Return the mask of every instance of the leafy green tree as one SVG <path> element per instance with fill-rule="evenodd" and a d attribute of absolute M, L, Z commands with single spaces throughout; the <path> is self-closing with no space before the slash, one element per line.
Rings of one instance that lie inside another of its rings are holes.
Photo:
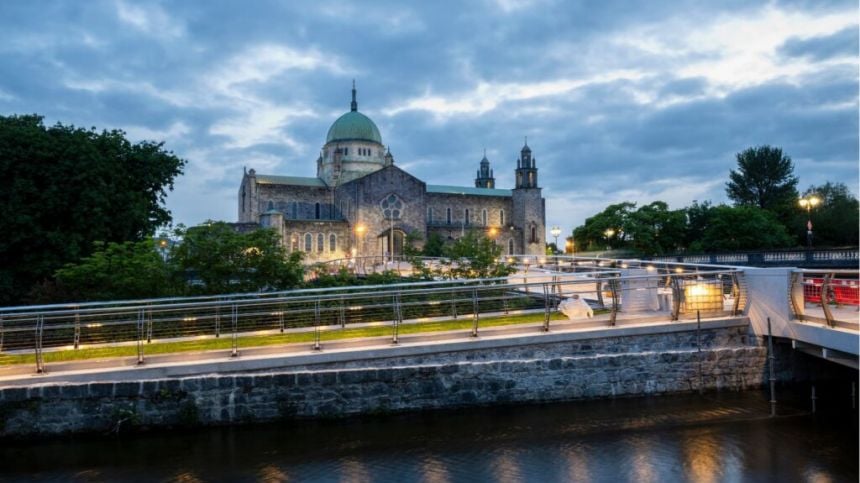
<path fill-rule="evenodd" d="M 444 250 L 444 240 L 439 233 L 432 232 L 428 236 L 422 251 L 423 255 L 429 257 L 442 257 Z"/>
<path fill-rule="evenodd" d="M 175 234 L 183 239 L 172 252 L 177 268 L 195 281 L 191 288 L 194 293 L 213 294 L 289 289 L 298 286 L 303 281 L 302 253 L 293 251 L 288 257 L 277 233 L 270 229 L 260 229 L 245 233 L 239 233 L 229 224 L 222 222 L 208 222 L 203 225 L 186 229 L 180 227 Z"/>
<path fill-rule="evenodd" d="M 781 222 L 788 223 L 794 213 L 794 206 L 798 197 L 797 186 L 798 180 L 793 174 L 794 168 L 791 158 L 784 154 L 780 148 L 765 145 L 747 149 L 736 155 L 738 170 L 730 170 L 730 180 L 726 185 L 727 196 L 737 205 L 753 206 L 773 212 Z"/>
<path fill-rule="evenodd" d="M 603 249 L 607 246 L 614 248 L 624 247 L 630 217 L 636 205 L 630 201 L 617 204 L 610 205 L 600 213 L 586 219 L 584 224 L 574 229 L 573 234 L 578 251 L 599 250 Z M 605 234 L 607 230 L 612 230 L 613 234 L 607 239 Z"/>
<path fill-rule="evenodd" d="M 682 245 L 688 252 L 699 253 L 704 250 L 702 240 L 710 222 L 712 212 L 714 208 L 710 201 L 699 202 L 694 200 L 693 204 L 685 208 L 686 224 L 686 230 L 684 236 L 684 241 Z"/>
<path fill-rule="evenodd" d="M 36 282 L 50 278 L 57 269 L 94 253 L 94 242 L 119 243 L 144 240 L 172 219 L 164 206 L 165 194 L 172 189 L 174 179 L 182 173 L 185 161 L 164 150 L 162 143 L 143 142 L 132 145 L 119 130 L 98 132 L 59 124 L 46 128 L 40 115 L 0 117 L 0 178 L 4 181 L 0 194 L 0 261 L 0 305 L 20 302 Z"/>
<path fill-rule="evenodd" d="M 505 264 L 502 259 L 502 247 L 498 245 L 488 238 L 469 231 L 463 237 L 446 246 L 444 255 L 452 260 L 450 276 L 454 278 L 479 278 L 502 277 L 512 273 L 514 269 Z"/>
<path fill-rule="evenodd" d="M 701 242 L 702 250 L 709 252 L 785 248 L 793 245 L 793 240 L 788 234 L 785 226 L 780 223 L 772 212 L 753 206 L 729 206 L 721 205 L 710 209 L 709 223 L 703 234 Z"/>
<path fill-rule="evenodd" d="M 860 226 L 860 205 L 844 183 L 836 183 L 828 182 L 820 186 L 810 186 L 803 194 L 804 198 L 815 194 L 822 202 L 811 210 L 810 216 L 813 224 L 814 240 L 814 246 L 857 246 Z M 792 234 L 796 235 L 799 243 L 806 245 L 806 233 L 807 211 L 796 204 L 797 213 L 790 226 Z"/>
<path fill-rule="evenodd" d="M 650 255 L 672 252 L 683 246 L 686 229 L 686 218 L 683 210 L 669 210 L 667 203 L 660 201 L 656 201 L 642 207 L 630 214 L 624 227 L 624 231 L 627 235 L 631 247 L 639 253 Z"/>
<path fill-rule="evenodd" d="M 183 292 L 183 282 L 168 259 L 158 252 L 152 238 L 138 242 L 110 243 L 97 243 L 94 253 L 75 264 L 69 264 L 57 271 L 55 277 L 61 295 L 50 302 L 71 301 L 85 301 L 153 298 L 177 295 Z"/>

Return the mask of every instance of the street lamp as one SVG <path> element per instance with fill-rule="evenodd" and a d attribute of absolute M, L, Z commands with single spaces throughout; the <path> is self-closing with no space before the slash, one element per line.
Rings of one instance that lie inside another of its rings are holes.
<path fill-rule="evenodd" d="M 811 220 L 811 209 L 818 205 L 822 201 L 818 197 L 813 194 L 811 194 L 806 197 L 802 197 L 799 201 L 799 205 L 807 210 L 808 219 L 806 227 L 807 227 L 807 244 L 808 248 L 812 248 L 813 232 L 813 226 Z"/>
<path fill-rule="evenodd" d="M 607 250 L 611 249 L 610 241 L 609 241 L 611 237 L 613 237 L 616 233 L 614 229 L 610 228 L 609 228 L 604 231 L 604 235 L 607 241 Z"/>
<path fill-rule="evenodd" d="M 364 254 L 361 246 L 361 242 L 363 241 L 363 233 L 365 232 L 366 228 L 364 225 L 359 223 L 355 226 L 354 231 L 356 240 L 355 245 L 358 246 L 358 252 Z"/>
<path fill-rule="evenodd" d="M 551 233 L 555 240 L 554 239 L 555 246 L 555 250 L 557 253 L 558 249 L 558 237 L 561 233 L 561 229 L 557 226 L 553 226 L 551 230 Z"/>
<path fill-rule="evenodd" d="M 159 250 L 161 254 L 163 261 L 167 262 L 167 255 L 168 241 L 165 239 L 161 239 L 159 242 Z"/>

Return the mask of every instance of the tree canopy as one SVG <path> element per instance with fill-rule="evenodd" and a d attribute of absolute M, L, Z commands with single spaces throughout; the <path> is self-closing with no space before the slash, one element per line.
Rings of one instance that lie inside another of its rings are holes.
<path fill-rule="evenodd" d="M 186 162 L 163 148 L 163 143 L 143 142 L 132 144 L 121 130 L 99 131 L 58 124 L 46 128 L 40 115 L 0 117 L 0 176 L 5 182 L 0 194 L 0 256 L 4 262 L 0 269 L 0 305 L 20 302 L 35 283 L 48 278 L 63 265 L 80 260 L 93 252 L 96 242 L 117 243 L 140 241 L 153 234 L 157 227 L 170 222 L 172 217 L 164 205 L 167 192 L 172 189 L 175 178 L 181 173 Z"/>
<path fill-rule="evenodd" d="M 816 196 L 822 202 L 808 213 L 803 209 L 799 207 L 791 227 L 792 233 L 796 234 L 799 240 L 805 240 L 807 217 L 811 218 L 814 229 L 814 246 L 855 246 L 858 242 L 860 222 L 860 204 L 844 183 L 836 183 L 828 182 L 820 186 L 811 186 L 803 192 L 803 197 Z"/>
<path fill-rule="evenodd" d="M 730 180 L 726 183 L 726 194 L 737 205 L 748 205 L 771 211 L 783 222 L 787 222 L 790 218 L 798 196 L 797 187 L 798 180 L 793 173 L 794 168 L 791 158 L 784 154 L 780 148 L 765 145 L 746 149 L 736 155 L 738 170 L 731 170 L 729 176 Z"/>

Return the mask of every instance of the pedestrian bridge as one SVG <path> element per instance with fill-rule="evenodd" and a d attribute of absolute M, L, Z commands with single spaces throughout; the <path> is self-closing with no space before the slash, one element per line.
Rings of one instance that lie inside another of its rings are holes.
<path fill-rule="evenodd" d="M 142 367 L 153 362 L 180 365 L 212 359 L 235 360 L 239 354 L 281 354 L 292 351 L 319 352 L 332 347 L 348 348 L 383 342 L 396 347 L 405 338 L 418 345 L 458 338 L 509 337 L 560 331 L 601 331 L 602 336 L 633 327 L 658 330 L 676 325 L 746 317 L 755 336 L 762 338 L 770 335 L 791 340 L 794 348 L 853 368 L 858 367 L 858 270 L 809 270 L 790 268 L 756 268 L 720 265 L 572 257 L 515 256 L 506 260 L 517 267 L 517 273 L 504 278 L 460 280 L 441 279 L 427 282 L 198 297 L 0 308 L 0 383 L 42 374 Z M 595 317 L 570 320 L 558 313 L 559 302 L 576 294 L 593 308 Z M 396 267 L 404 274 L 413 272 L 411 264 L 401 260 Z M 434 259 L 423 262 L 450 266 L 455 261 Z"/>

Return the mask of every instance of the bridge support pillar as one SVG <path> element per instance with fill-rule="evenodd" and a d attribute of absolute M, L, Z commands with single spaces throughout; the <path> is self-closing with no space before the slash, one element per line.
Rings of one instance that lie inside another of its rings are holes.
<path fill-rule="evenodd" d="M 791 309 L 790 290 L 792 290 L 791 283 L 791 275 L 793 268 L 781 267 L 777 268 L 747 268 L 744 275 L 746 279 L 747 291 L 747 311 L 753 330 L 757 336 L 761 337 L 768 334 L 767 319 L 771 318 L 773 336 L 792 338 L 789 322 L 794 318 Z"/>

